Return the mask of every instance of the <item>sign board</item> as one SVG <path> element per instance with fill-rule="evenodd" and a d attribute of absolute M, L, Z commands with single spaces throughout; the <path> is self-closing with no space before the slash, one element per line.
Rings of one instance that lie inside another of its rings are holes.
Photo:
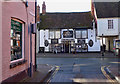
<path fill-rule="evenodd" d="M 73 38 L 73 31 L 67 30 L 69 31 L 63 31 L 63 38 Z"/>
<path fill-rule="evenodd" d="M 94 43 L 93 42 L 91 39 L 88 44 L 89 44 L 90 47 L 92 47 Z"/>
<path fill-rule="evenodd" d="M 46 39 L 44 43 L 46 47 L 49 45 L 48 39 L 47 41 Z"/>

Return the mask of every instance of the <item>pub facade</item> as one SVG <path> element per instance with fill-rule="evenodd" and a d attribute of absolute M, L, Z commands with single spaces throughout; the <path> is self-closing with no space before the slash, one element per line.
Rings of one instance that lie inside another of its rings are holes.
<path fill-rule="evenodd" d="M 83 52 L 100 52 L 100 41 L 98 37 L 97 39 L 97 34 L 95 26 L 95 23 L 92 18 L 91 13 L 92 12 L 72 12 L 68 13 L 47 13 L 43 15 L 41 13 L 41 18 L 45 18 L 43 19 L 45 20 L 41 19 L 40 34 L 40 43 L 39 47 L 41 53 L 42 51 L 49 52 L 55 52 L 57 49 L 57 52 L 61 53 L 62 52 L 66 53 Z"/>

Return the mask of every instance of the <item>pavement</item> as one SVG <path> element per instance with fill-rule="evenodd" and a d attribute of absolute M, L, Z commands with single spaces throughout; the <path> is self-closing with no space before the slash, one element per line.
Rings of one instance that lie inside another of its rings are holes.
<path fill-rule="evenodd" d="M 55 68 L 55 67 L 50 65 L 44 64 L 41 64 L 37 65 L 37 71 L 34 72 L 32 76 L 33 77 L 27 77 L 24 79 L 19 82 L 21 83 L 23 83 L 30 82 L 28 83 L 32 82 L 36 82 L 34 83 L 38 82 L 42 82 L 40 83 L 44 82 L 44 81 L 48 76 Z"/>
<path fill-rule="evenodd" d="M 105 52 L 103 57 L 102 54 L 100 52 L 94 53 L 85 52 L 83 53 L 74 53 L 76 54 L 72 53 L 56 53 L 58 54 L 50 53 L 39 53 L 38 52 L 37 57 L 46 58 L 103 58 L 101 57 L 108 58 L 118 58 L 118 56 L 115 56 L 114 53 L 110 52 Z"/>
<path fill-rule="evenodd" d="M 120 70 L 119 66 L 109 66 L 108 68 L 107 66 L 107 71 L 109 74 L 111 76 L 115 79 L 120 83 Z"/>
<path fill-rule="evenodd" d="M 27 77 L 23 80 L 19 82 L 23 82 L 21 83 L 25 82 L 44 82 L 45 80 L 51 72 L 55 71 L 55 66 L 44 64 L 38 64 L 37 67 L 37 71 L 35 72 L 34 73 L 32 77 Z M 77 58 L 75 57 L 80 57 L 83 58 L 81 57 L 85 58 L 83 57 L 88 58 L 86 57 L 90 58 L 88 57 L 97 58 L 101 58 L 101 56 L 102 58 L 101 53 L 80 53 L 82 54 L 78 53 L 74 54 L 64 53 L 60 53 L 56 54 L 52 53 L 44 53 L 46 54 L 42 53 L 38 53 L 40 54 L 37 54 L 38 59 L 40 57 L 44 57 L 42 58 L 47 57 L 53 58 L 52 57 L 58 58 L 57 57 L 59 58 L 60 56 L 61 58 L 63 57 L 66 58 L 71 57 L 75 58 L 73 57 Z M 118 66 L 111 66 L 107 68 L 108 72 L 113 76 L 114 76 L 116 80 L 120 83 L 120 69 L 119 71 Z M 106 53 L 105 52 L 104 57 L 108 58 L 106 57 L 113 58 L 118 58 L 116 55 L 115 57 L 113 53 Z"/>

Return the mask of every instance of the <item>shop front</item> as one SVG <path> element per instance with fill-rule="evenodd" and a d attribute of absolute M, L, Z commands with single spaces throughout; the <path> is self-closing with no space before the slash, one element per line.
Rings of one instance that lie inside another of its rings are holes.
<path fill-rule="evenodd" d="M 120 57 L 120 40 L 116 39 L 114 41 L 114 48 L 113 48 L 115 55 Z"/>
<path fill-rule="evenodd" d="M 68 53 L 75 52 L 75 39 L 62 39 L 61 43 L 62 41 L 62 52 Z"/>

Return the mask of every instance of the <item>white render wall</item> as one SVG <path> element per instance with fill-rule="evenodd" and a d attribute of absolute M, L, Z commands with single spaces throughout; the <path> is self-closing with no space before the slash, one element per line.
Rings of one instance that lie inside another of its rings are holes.
<path fill-rule="evenodd" d="M 44 30 L 40 30 L 40 47 L 44 47 L 46 48 L 45 49 L 45 51 L 49 51 L 49 46 L 46 47 L 45 46 L 44 43 L 45 40 L 48 40 L 49 44 L 51 41 L 49 39 L 49 30 L 45 30 L 44 32 Z M 45 35 L 45 36 L 44 37 L 44 35 Z"/>
<path fill-rule="evenodd" d="M 88 52 L 97 52 L 95 51 L 99 52 L 100 50 L 100 39 L 99 41 L 95 35 L 95 29 L 91 30 L 92 29 L 88 29 L 88 38 L 87 42 L 89 42 L 89 40 L 92 40 L 93 42 L 93 46 L 91 48 L 88 44 Z M 96 39 L 97 39 L 97 40 L 96 41 Z"/>
<path fill-rule="evenodd" d="M 91 52 L 100 51 L 100 40 L 97 39 L 96 41 L 95 37 L 96 39 L 95 34 L 95 29 L 91 30 L 92 29 L 88 29 L 88 39 L 86 39 L 87 44 L 89 41 L 89 40 L 93 40 L 94 43 L 92 47 L 91 48 L 88 44 L 88 51 L 93 51 Z M 44 46 L 44 33 L 45 35 L 45 39 L 48 40 L 49 43 L 51 43 L 51 40 L 49 38 L 49 30 L 45 30 L 44 32 L 44 30 L 40 30 L 40 47 L 45 47 L 45 51 L 49 51 L 49 46 L 47 47 Z M 59 43 L 61 43 L 61 39 L 59 39 Z M 75 43 L 77 43 L 77 39 L 75 39 Z"/>
<path fill-rule="evenodd" d="M 36 53 L 40 52 L 39 51 L 40 43 L 40 30 L 39 32 L 37 28 L 36 34 L 37 33 L 36 37 L 37 35 L 36 39 L 37 37 L 36 46 Z"/>
<path fill-rule="evenodd" d="M 102 36 L 102 34 L 105 36 L 113 36 L 118 35 L 118 18 L 103 18 L 99 19 L 98 17 L 97 24 L 98 32 L 98 36 Z M 108 29 L 108 20 L 113 20 L 113 29 Z"/>
<path fill-rule="evenodd" d="M 118 20 L 118 25 L 119 37 L 119 41 L 120 39 L 120 17 Z"/>
<path fill-rule="evenodd" d="M 44 30 L 40 30 L 40 47 L 44 47 Z"/>
<path fill-rule="evenodd" d="M 45 30 L 45 40 L 48 40 L 49 38 L 49 30 L 47 30 L 49 29 Z M 46 48 L 45 46 L 45 51 L 49 52 L 49 46 L 47 46 Z"/>
<path fill-rule="evenodd" d="M 98 17 L 97 21 L 98 35 L 98 36 L 102 36 L 102 34 L 105 36 L 113 36 L 118 35 L 118 18 L 101 18 L 99 19 Z M 108 29 L 108 20 L 113 20 L 113 29 Z"/>

